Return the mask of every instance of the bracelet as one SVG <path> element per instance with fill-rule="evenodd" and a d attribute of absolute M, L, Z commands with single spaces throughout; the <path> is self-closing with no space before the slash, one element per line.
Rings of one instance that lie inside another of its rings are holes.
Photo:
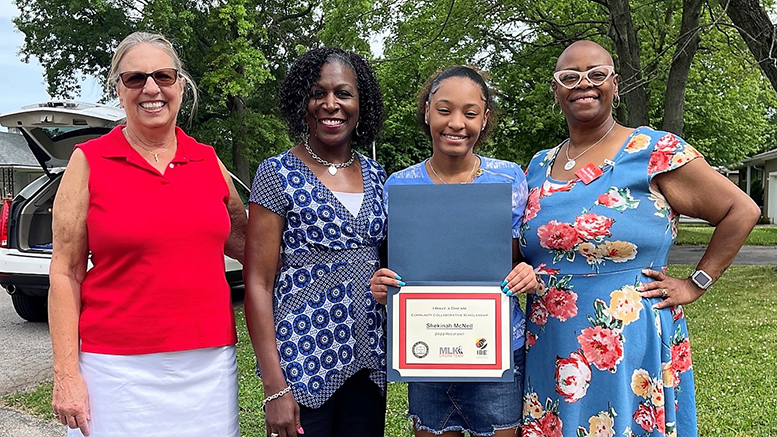
<path fill-rule="evenodd" d="M 262 410 L 264 410 L 267 403 L 281 397 L 287 393 L 291 390 L 291 386 L 287 385 L 285 388 L 278 392 L 265 398 L 262 402 Z"/>

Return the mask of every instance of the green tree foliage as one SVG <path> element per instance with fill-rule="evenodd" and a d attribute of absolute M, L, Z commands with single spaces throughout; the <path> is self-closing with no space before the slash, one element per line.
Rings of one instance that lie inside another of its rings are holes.
<path fill-rule="evenodd" d="M 770 119 L 773 115 L 773 109 L 777 102 L 775 93 L 758 67 L 748 61 L 749 56 L 744 57 L 728 46 L 720 44 L 726 36 L 719 34 L 708 36 L 708 40 L 715 36 L 719 38 L 720 50 L 700 50 L 695 61 L 698 68 L 692 69 L 686 94 L 685 117 L 685 138 L 704 154 L 710 165 L 725 165 L 735 163 L 768 147 L 773 147 L 770 141 L 776 129 Z M 735 39 L 739 46 L 742 42 Z"/>
<path fill-rule="evenodd" d="M 429 155 L 428 140 L 419 134 L 413 114 L 415 93 L 426 76 L 438 68 L 457 63 L 470 63 L 490 72 L 500 108 L 499 127 L 483 153 L 525 164 L 536 151 L 556 145 L 566 137 L 566 126 L 561 115 L 553 112 L 550 84 L 555 61 L 565 46 L 578 39 L 594 39 L 612 52 L 619 70 L 623 70 L 614 39 L 621 33 L 611 15 L 614 2 L 578 0 L 559 2 L 549 0 L 412 2 L 385 1 L 395 12 L 395 20 L 383 20 L 384 47 L 383 58 L 378 60 L 380 78 L 386 89 L 389 113 L 379 152 L 387 168 L 394 170 Z M 774 132 L 774 124 L 770 122 L 775 94 L 729 24 L 724 11 L 704 3 L 701 7 L 699 25 L 692 29 L 700 37 L 699 49 L 691 60 L 685 97 L 683 136 L 702 151 L 713 165 L 731 164 L 762 149 Z M 627 95 L 641 88 L 645 95 L 648 124 L 659 129 L 665 125 L 664 106 L 672 63 L 687 53 L 688 36 L 680 33 L 684 2 L 675 0 L 629 2 L 631 19 L 639 46 L 641 68 L 631 76 L 621 75 L 621 92 Z M 629 124 L 628 112 L 622 107 L 615 113 L 622 123 Z"/>
<path fill-rule="evenodd" d="M 109 99 L 115 86 L 106 82 L 111 57 L 119 41 L 133 31 L 142 30 L 162 33 L 173 41 L 185 65 L 202 90 L 200 109 L 193 115 L 188 131 L 201 141 L 214 145 L 225 163 L 244 181 L 250 181 L 250 169 L 266 157 L 290 146 L 284 126 L 277 116 L 277 86 L 291 60 L 299 52 L 298 47 L 314 45 L 317 41 L 315 34 L 320 25 L 314 22 L 313 4 L 290 4 L 280 0 L 225 0 L 207 3 L 187 0 L 89 0 L 82 2 L 63 0 L 15 0 L 21 12 L 14 23 L 25 36 L 22 54 L 38 57 L 45 69 L 50 94 L 69 98 L 79 92 L 77 79 L 83 74 L 102 78 Z M 184 123 L 189 117 L 183 116 L 180 121 Z"/>
<path fill-rule="evenodd" d="M 342 47 L 372 57 L 385 96 L 386 116 L 383 133 L 376 143 L 379 159 L 390 172 L 422 160 L 430 154 L 430 143 L 416 126 L 416 93 L 433 72 L 454 64 L 474 64 L 489 73 L 499 107 L 498 128 L 481 153 L 526 164 L 535 151 L 554 146 L 567 137 L 564 118 L 554 110 L 550 83 L 555 61 L 565 46 L 578 39 L 594 39 L 612 52 L 619 71 L 624 102 L 615 114 L 625 124 L 641 113 L 652 127 L 678 126 L 677 120 L 665 119 L 666 94 L 684 93 L 683 121 L 678 125 L 685 138 L 700 149 L 712 164 L 730 164 L 765 147 L 776 131 L 773 110 L 775 94 L 720 5 L 701 3 L 698 26 L 681 34 L 683 15 L 692 16 L 699 3 L 692 0 L 568 0 L 416 0 L 220 0 L 206 3 L 187 0 L 81 0 L 15 0 L 21 12 L 15 24 L 26 35 L 22 54 L 37 57 L 45 67 L 50 94 L 70 97 L 78 91 L 77 78 L 85 74 L 104 78 L 116 43 L 133 30 L 159 31 L 174 40 L 204 96 L 188 130 L 200 140 L 214 145 L 225 163 L 244 180 L 250 179 L 249 167 L 291 145 L 277 111 L 277 88 L 292 60 L 306 49 L 325 44 Z M 685 56 L 690 60 L 685 88 L 671 79 L 675 61 Z M 698 50 L 691 56 L 687 50 L 694 34 L 699 36 Z M 628 13 L 630 20 L 614 19 L 613 10 Z M 636 42 L 621 39 L 630 34 L 636 36 Z"/>

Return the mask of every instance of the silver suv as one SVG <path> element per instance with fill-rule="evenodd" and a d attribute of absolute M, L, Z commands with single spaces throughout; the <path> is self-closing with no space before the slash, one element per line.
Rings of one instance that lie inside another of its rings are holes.
<path fill-rule="evenodd" d="M 21 190 L 13 199 L 4 202 L 0 211 L 0 284 L 11 296 L 14 308 L 19 316 L 28 321 L 38 322 L 47 321 L 47 302 L 52 243 L 52 210 L 53 202 L 62 174 L 75 145 L 100 136 L 125 119 L 123 109 L 104 105 L 66 101 L 53 101 L 24 107 L 17 111 L 0 115 L 0 125 L 20 130 L 45 173 Z M 234 259 L 225 256 L 225 269 L 228 282 L 234 287 L 242 284 L 242 266 Z M 249 189 L 233 175 L 233 182 L 244 203 L 248 200 Z"/>

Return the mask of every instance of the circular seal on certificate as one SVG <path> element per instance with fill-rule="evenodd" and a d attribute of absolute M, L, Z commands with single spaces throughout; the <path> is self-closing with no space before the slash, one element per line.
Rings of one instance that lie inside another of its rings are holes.
<path fill-rule="evenodd" d="M 417 358 L 423 358 L 427 356 L 429 352 L 429 348 L 427 344 L 422 341 L 417 341 L 412 347 L 412 351 L 413 355 Z"/>

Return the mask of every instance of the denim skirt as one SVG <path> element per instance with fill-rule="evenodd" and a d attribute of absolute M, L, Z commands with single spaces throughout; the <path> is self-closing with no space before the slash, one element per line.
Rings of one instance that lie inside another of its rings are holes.
<path fill-rule="evenodd" d="M 514 351 L 514 380 L 510 382 L 424 382 L 408 383 L 409 417 L 414 421 L 416 429 L 439 435 L 449 431 L 459 431 L 468 433 L 473 436 L 493 436 L 497 430 L 514 428 L 520 425 L 522 413 L 523 379 L 525 367 L 525 349 L 522 347 Z"/>

